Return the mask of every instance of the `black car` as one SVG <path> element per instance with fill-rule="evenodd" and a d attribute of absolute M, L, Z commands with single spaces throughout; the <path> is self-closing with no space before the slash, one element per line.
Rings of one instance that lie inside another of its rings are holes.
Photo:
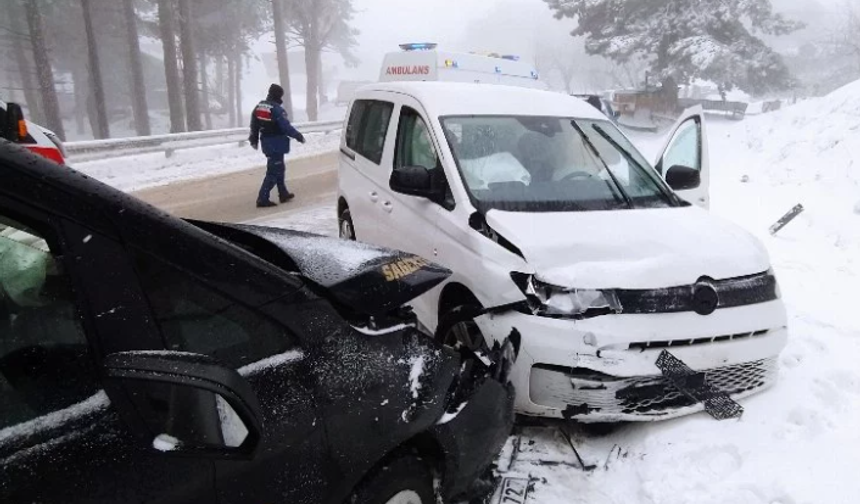
<path fill-rule="evenodd" d="M 0 501 L 4 503 L 262 503 L 430 503 L 466 492 L 491 462 L 512 427 L 512 389 L 504 384 L 506 363 L 468 358 L 415 330 L 414 315 L 403 305 L 445 279 L 449 272 L 422 259 L 398 252 L 302 233 L 256 227 L 182 221 L 125 194 L 0 139 Z"/>

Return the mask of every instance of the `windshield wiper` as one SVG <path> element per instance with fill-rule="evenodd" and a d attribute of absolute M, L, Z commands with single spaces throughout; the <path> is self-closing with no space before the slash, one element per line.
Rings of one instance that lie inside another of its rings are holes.
<path fill-rule="evenodd" d="M 648 170 L 644 167 L 625 149 L 602 128 L 598 124 L 593 124 L 592 127 L 598 134 L 608 142 L 632 165 L 636 166 L 642 172 L 647 173 Z M 673 193 L 667 193 L 664 189 L 661 183 L 657 183 L 658 188 L 663 195 L 668 197 L 677 203 L 680 203 L 679 198 Z"/>
<path fill-rule="evenodd" d="M 621 195 L 625 201 L 629 209 L 633 209 L 634 207 L 632 200 L 627 194 L 618 180 L 588 136 L 576 122 L 575 120 L 571 120 L 571 124 L 580 135 L 594 156 L 599 160 L 610 177 L 617 190 Z"/>

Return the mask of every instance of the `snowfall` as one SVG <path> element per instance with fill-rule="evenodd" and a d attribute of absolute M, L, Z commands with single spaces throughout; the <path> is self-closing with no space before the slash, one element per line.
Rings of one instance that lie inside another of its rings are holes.
<path fill-rule="evenodd" d="M 855 165 L 855 156 L 860 157 L 860 80 L 824 98 L 812 99 L 770 114 L 749 116 L 741 122 L 710 117 L 707 124 L 710 148 L 712 212 L 743 227 L 758 236 L 768 247 L 789 313 L 790 339 L 780 359 L 780 378 L 775 387 L 743 401 L 745 412 L 740 419 L 719 422 L 704 414 L 659 423 L 623 425 L 599 434 L 583 429 L 572 429 L 573 441 L 585 462 L 599 466 L 592 473 L 580 470 L 570 446 L 555 428 L 527 428 L 510 441 L 521 449 L 507 475 L 534 478 L 530 501 L 543 504 L 582 503 L 703 504 L 716 503 L 749 504 L 860 503 L 860 312 L 850 294 L 860 285 L 860 167 Z M 155 159 L 130 173 L 109 169 L 110 162 L 82 163 L 77 168 L 126 190 L 257 166 L 260 160 L 235 146 L 213 155 L 189 156 L 184 164 Z M 254 222 L 336 234 L 333 203 L 292 214 L 288 218 Z M 631 138 L 653 160 L 663 140 L 660 134 L 630 133 Z M 799 202 L 807 210 L 773 237 L 767 228 Z M 322 135 L 304 147 L 308 154 L 336 149 L 336 140 Z"/>

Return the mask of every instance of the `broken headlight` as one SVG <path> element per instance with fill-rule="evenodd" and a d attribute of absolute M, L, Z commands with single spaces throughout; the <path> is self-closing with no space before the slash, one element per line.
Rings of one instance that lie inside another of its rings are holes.
<path fill-rule="evenodd" d="M 512 278 L 526 296 L 526 302 L 532 314 L 542 316 L 564 318 L 588 318 L 602 315 L 622 313 L 622 307 L 614 290 L 610 290 L 563 288 L 542 282 L 531 275 L 520 273 L 512 273 Z"/>

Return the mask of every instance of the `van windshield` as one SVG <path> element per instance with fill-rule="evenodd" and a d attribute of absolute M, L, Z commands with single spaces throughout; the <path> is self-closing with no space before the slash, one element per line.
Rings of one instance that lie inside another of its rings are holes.
<path fill-rule="evenodd" d="M 526 116 L 450 116 L 441 118 L 444 131 L 459 170 L 475 206 L 484 212 L 490 209 L 526 212 L 558 212 L 670 207 L 679 205 L 679 201 L 637 150 L 617 128 L 608 121 Z"/>

